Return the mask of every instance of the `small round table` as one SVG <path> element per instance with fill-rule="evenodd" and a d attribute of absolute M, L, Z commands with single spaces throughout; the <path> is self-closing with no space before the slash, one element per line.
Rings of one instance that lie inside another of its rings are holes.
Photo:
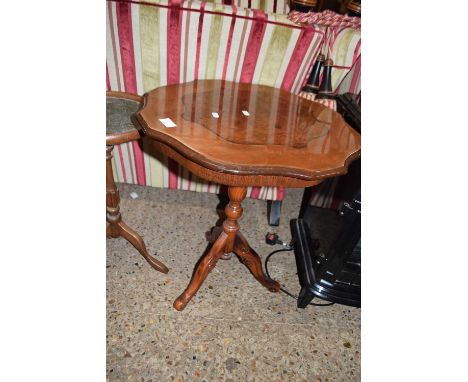
<path fill-rule="evenodd" d="M 319 184 L 324 179 L 346 173 L 349 163 L 360 156 L 360 135 L 346 123 L 339 114 L 319 104 L 282 90 L 266 86 L 217 80 L 199 80 L 188 83 L 160 87 L 146 94 L 144 105 L 134 116 L 139 126 L 158 150 L 175 160 L 199 177 L 228 186 L 229 203 L 225 209 L 226 217 L 222 230 L 207 253 L 197 264 L 191 280 L 185 290 L 175 301 L 173 307 L 178 310 L 183 310 L 223 254 L 233 252 L 260 283 L 273 293 L 279 291 L 279 284 L 264 274 L 260 258 L 250 246 L 242 233 L 237 222 L 243 211 L 241 204 L 248 186 L 278 186 L 302 188 Z"/>
<path fill-rule="evenodd" d="M 142 97 L 126 93 L 116 92 L 107 92 L 106 95 L 106 222 L 106 237 L 111 237 L 116 238 L 122 236 L 136 248 L 154 269 L 163 273 L 168 273 L 168 268 L 162 263 L 149 254 L 143 240 L 139 234 L 124 223 L 121 216 L 120 209 L 120 201 L 119 192 L 115 184 L 112 167 L 112 153 L 114 145 L 120 144 L 141 139 L 140 133 L 135 128 L 131 121 L 131 116 L 140 108 L 142 101 Z"/>

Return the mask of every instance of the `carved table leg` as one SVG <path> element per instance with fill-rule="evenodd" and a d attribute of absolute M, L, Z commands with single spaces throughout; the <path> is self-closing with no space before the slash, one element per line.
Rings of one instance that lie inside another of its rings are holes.
<path fill-rule="evenodd" d="M 244 264 L 251 272 L 254 276 L 261 284 L 272 292 L 278 292 L 280 288 L 279 283 L 275 281 L 268 278 L 263 271 L 262 266 L 261 260 L 257 253 L 250 247 L 247 241 L 242 234 L 238 232 L 235 239 L 234 248 L 234 252 L 239 258 L 240 262 Z"/>
<path fill-rule="evenodd" d="M 119 205 L 120 201 L 119 192 L 115 184 L 113 175 L 111 158 L 112 160 L 112 154 L 113 146 L 106 146 L 106 217 L 107 223 L 106 232 L 106 236 L 115 238 L 120 236 L 120 230 L 117 224 L 121 220 L 120 207 Z"/>
<path fill-rule="evenodd" d="M 145 245 L 143 240 L 139 234 L 129 227 L 121 220 L 118 224 L 120 228 L 120 233 L 122 237 L 123 237 L 133 245 L 147 261 L 154 269 L 160 272 L 164 273 L 168 273 L 168 268 L 162 263 L 153 257 L 148 253 Z"/>
<path fill-rule="evenodd" d="M 168 268 L 162 263 L 148 253 L 143 240 L 139 234 L 125 224 L 122 220 L 120 210 L 120 200 L 119 193 L 114 180 L 111 161 L 113 146 L 106 146 L 106 218 L 107 222 L 106 227 L 106 237 L 111 237 L 116 238 L 122 236 L 133 245 L 154 269 L 163 273 L 168 273 Z"/>
<path fill-rule="evenodd" d="M 215 266 L 217 262 L 223 253 L 224 249 L 223 250 L 227 237 L 223 231 L 220 235 L 209 251 L 196 266 L 194 273 L 190 282 L 182 294 L 174 301 L 173 306 L 176 310 L 180 311 L 183 310 L 198 290 L 209 273 Z"/>
<path fill-rule="evenodd" d="M 196 266 L 193 276 L 189 284 L 182 294 L 176 299 L 173 305 L 176 310 L 183 310 L 187 304 L 198 290 L 210 271 L 214 268 L 217 262 L 223 254 L 234 252 L 238 255 L 240 259 L 249 269 L 257 280 L 268 289 L 273 292 L 279 291 L 279 283 L 270 279 L 263 273 L 261 261 L 258 255 L 251 249 L 246 240 L 239 232 L 239 227 L 236 221 L 241 217 L 243 210 L 241 204 L 242 200 L 246 197 L 246 187 L 234 187 L 230 186 L 228 192 L 230 201 L 225 210 L 226 215 L 226 219 L 223 224 L 223 231 L 218 237 L 209 251 Z"/>

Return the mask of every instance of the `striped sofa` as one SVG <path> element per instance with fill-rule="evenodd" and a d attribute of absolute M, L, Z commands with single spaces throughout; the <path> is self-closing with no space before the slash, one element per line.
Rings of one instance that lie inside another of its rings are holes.
<path fill-rule="evenodd" d="M 245 8 L 261 10 L 268 13 L 288 14 L 290 9 L 288 0 L 207 0 L 207 2 L 212 2 L 225 5 L 231 5 L 240 8 Z"/>
<path fill-rule="evenodd" d="M 325 32 L 319 27 L 297 25 L 287 19 L 287 15 L 280 13 L 267 13 L 262 10 L 227 4 L 226 0 L 215 0 L 211 2 L 172 0 L 106 0 L 107 51 L 106 56 L 106 82 L 108 90 L 128 92 L 141 95 L 160 86 L 186 82 L 196 79 L 224 79 L 232 81 L 269 85 L 299 94 L 306 81 L 316 57 L 324 43 Z M 114 151 L 113 165 L 115 179 L 119 182 L 174 189 L 218 193 L 224 191 L 221 186 L 198 178 L 172 160 L 155 151 L 150 140 L 119 145 Z M 250 187 L 246 196 L 265 200 L 280 201 L 284 198 L 284 188 Z M 251 5 L 255 2 L 232 0 L 232 4 Z M 259 1 L 259 5 L 270 2 Z"/>

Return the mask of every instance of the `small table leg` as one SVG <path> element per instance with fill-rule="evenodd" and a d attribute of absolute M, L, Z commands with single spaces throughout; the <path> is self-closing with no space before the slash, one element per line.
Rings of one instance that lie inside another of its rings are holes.
<path fill-rule="evenodd" d="M 139 234 L 128 226 L 122 221 L 120 210 L 120 200 L 119 193 L 114 180 L 111 161 L 113 146 L 106 146 L 106 221 L 106 237 L 111 237 L 116 238 L 122 236 L 134 246 L 154 269 L 163 273 L 168 273 L 168 268 L 162 263 L 149 254 L 143 240 Z"/>
<path fill-rule="evenodd" d="M 215 267 L 217 262 L 224 254 L 233 252 L 238 256 L 240 261 L 246 266 L 260 283 L 272 292 L 279 292 L 280 285 L 275 281 L 270 279 L 264 274 L 260 258 L 251 248 L 245 238 L 239 231 L 239 227 L 236 221 L 241 217 L 243 210 L 240 202 L 246 198 L 246 187 L 236 187 L 230 186 L 228 192 L 230 201 L 225 210 L 226 215 L 226 219 L 223 224 L 223 231 L 218 237 L 209 251 L 196 266 L 191 280 L 182 294 L 175 300 L 173 305 L 175 309 L 180 311 L 184 309 L 188 303 L 198 290 L 211 270 Z"/>

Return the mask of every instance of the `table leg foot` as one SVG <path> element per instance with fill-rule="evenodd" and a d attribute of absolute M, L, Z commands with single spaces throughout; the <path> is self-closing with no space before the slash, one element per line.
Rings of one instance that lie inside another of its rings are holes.
<path fill-rule="evenodd" d="M 263 272 L 261 260 L 257 253 L 250 247 L 247 241 L 243 235 L 238 231 L 235 240 L 233 249 L 235 254 L 239 257 L 240 262 L 244 264 L 250 271 L 255 278 L 267 289 L 272 292 L 277 292 L 280 290 L 280 286 L 278 282 L 271 279 L 267 277 L 265 273 Z"/>
<path fill-rule="evenodd" d="M 190 282 L 182 294 L 174 301 L 173 306 L 176 310 L 180 311 L 184 309 L 188 303 L 196 293 L 210 272 L 215 266 L 217 262 L 223 253 L 223 249 L 227 238 L 227 236 L 223 231 L 217 239 L 206 255 L 205 254 L 196 266 Z"/>
<path fill-rule="evenodd" d="M 120 234 L 134 246 L 153 268 L 158 271 L 164 273 L 168 273 L 168 269 L 163 263 L 159 261 L 149 254 L 147 250 L 143 240 L 139 234 L 128 226 L 122 221 L 117 223 L 120 229 Z"/>

